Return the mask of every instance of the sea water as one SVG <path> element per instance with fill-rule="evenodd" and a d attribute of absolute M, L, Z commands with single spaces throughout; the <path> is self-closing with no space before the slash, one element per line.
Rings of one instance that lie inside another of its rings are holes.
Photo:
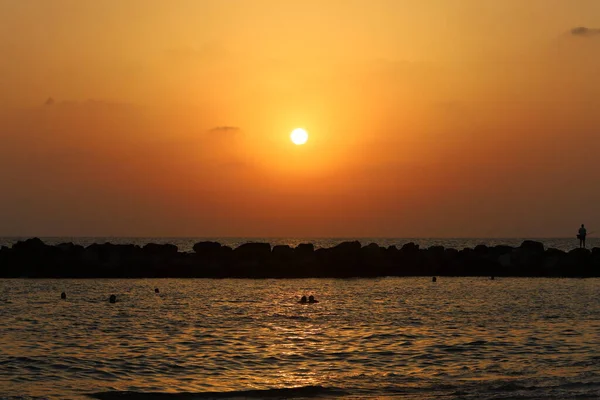
<path fill-rule="evenodd" d="M 261 397 L 290 398 L 512 399 L 543 399 L 600 398 L 600 279 L 440 278 L 434 283 L 428 278 L 265 280 L 156 279 L 80 280 L 0 280 L 0 398 L 82 399 L 95 392 L 98 397 L 143 398 L 149 392 L 168 392 L 178 399 L 184 392 L 197 394 L 188 398 Z M 313 294 L 320 303 L 307 305 L 297 304 L 301 296 Z M 115 305 L 107 301 L 111 294 L 118 296 Z M 59 299 L 62 291 L 68 295 L 66 300 Z"/>

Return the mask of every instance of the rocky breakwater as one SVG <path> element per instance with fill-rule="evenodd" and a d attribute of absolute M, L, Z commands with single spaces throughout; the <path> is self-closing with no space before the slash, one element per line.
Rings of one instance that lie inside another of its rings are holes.
<path fill-rule="evenodd" d="M 287 246 L 272 246 L 267 243 L 246 243 L 234 249 L 215 242 L 200 242 L 194 245 L 193 252 L 180 252 L 176 246 L 169 244 L 148 244 L 142 247 L 134 245 L 95 244 L 85 247 L 71 243 L 48 246 L 36 237 L 0 249 L 0 277 L 9 278 L 129 278 L 148 277 L 152 278 L 175 277 L 204 278 L 292 278 L 325 277 L 339 278 L 393 276 L 499 276 L 544 277 L 600 277 L 600 249 L 575 249 L 569 252 L 553 249 L 545 249 L 542 243 L 525 240 L 519 247 L 501 246 L 489 247 L 482 245 L 461 250 L 436 246 L 424 249 L 413 243 L 408 243 L 399 248 L 392 246 L 385 248 L 373 243 L 363 247 L 358 241 L 340 243 L 336 247 L 315 249 L 312 244 L 302 244 L 294 248 Z"/>

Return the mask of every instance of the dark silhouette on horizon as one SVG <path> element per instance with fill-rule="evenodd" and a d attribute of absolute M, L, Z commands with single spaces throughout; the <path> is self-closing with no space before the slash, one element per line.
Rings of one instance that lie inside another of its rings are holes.
<path fill-rule="evenodd" d="M 65 292 L 62 292 L 61 294 L 61 298 L 62 300 L 66 300 L 66 296 L 67 297 Z"/>
<path fill-rule="evenodd" d="M 0 251 L 0 277 L 5 278 L 233 278 L 337 278 L 403 276 L 429 276 L 434 282 L 439 276 L 524 277 L 600 277 L 600 248 L 576 248 L 568 252 L 551 248 L 545 249 L 543 243 L 527 240 L 517 247 L 502 245 L 490 247 L 483 245 L 461 250 L 436 246 L 422 249 L 415 243 L 406 243 L 400 249 L 395 246 L 382 247 L 374 243 L 363 246 L 358 241 L 344 242 L 330 248 L 315 249 L 313 244 L 305 243 L 293 248 L 286 245 L 271 246 L 267 243 L 246 243 L 234 249 L 215 242 L 200 242 L 193 245 L 194 252 L 179 252 L 177 246 L 170 244 L 148 244 L 142 247 L 131 244 L 93 244 L 85 247 L 71 243 L 48 245 L 36 237 L 15 243 L 12 247 L 1 246 Z"/>
<path fill-rule="evenodd" d="M 579 229 L 577 237 L 579 240 L 579 247 L 581 248 L 585 248 L 586 246 L 586 242 L 585 244 L 586 239 L 587 231 L 583 224 L 581 224 L 581 226 Z"/>

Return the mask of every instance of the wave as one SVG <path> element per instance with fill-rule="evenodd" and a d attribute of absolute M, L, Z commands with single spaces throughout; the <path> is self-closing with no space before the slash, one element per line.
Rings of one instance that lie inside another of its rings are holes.
<path fill-rule="evenodd" d="M 329 388 L 321 386 L 304 386 L 302 387 L 270 389 L 262 390 L 258 389 L 254 390 L 233 391 L 221 392 L 200 392 L 194 393 L 188 392 L 176 393 L 152 392 L 113 391 L 94 393 L 88 396 L 101 400 L 117 400 L 121 399 L 134 400 L 140 399 L 153 400 L 166 400 L 171 399 L 175 400 L 218 399 L 249 398 L 300 398 L 321 397 L 325 396 L 338 397 L 347 394 L 343 391 L 336 388 Z"/>

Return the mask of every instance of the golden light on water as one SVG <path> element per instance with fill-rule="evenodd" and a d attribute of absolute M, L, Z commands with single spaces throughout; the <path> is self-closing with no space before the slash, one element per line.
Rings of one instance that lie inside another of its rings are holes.
<path fill-rule="evenodd" d="M 302 145 L 306 143 L 308 139 L 308 134 L 306 130 L 301 128 L 298 128 L 293 130 L 290 136 L 291 139 L 294 144 L 298 145 Z"/>

